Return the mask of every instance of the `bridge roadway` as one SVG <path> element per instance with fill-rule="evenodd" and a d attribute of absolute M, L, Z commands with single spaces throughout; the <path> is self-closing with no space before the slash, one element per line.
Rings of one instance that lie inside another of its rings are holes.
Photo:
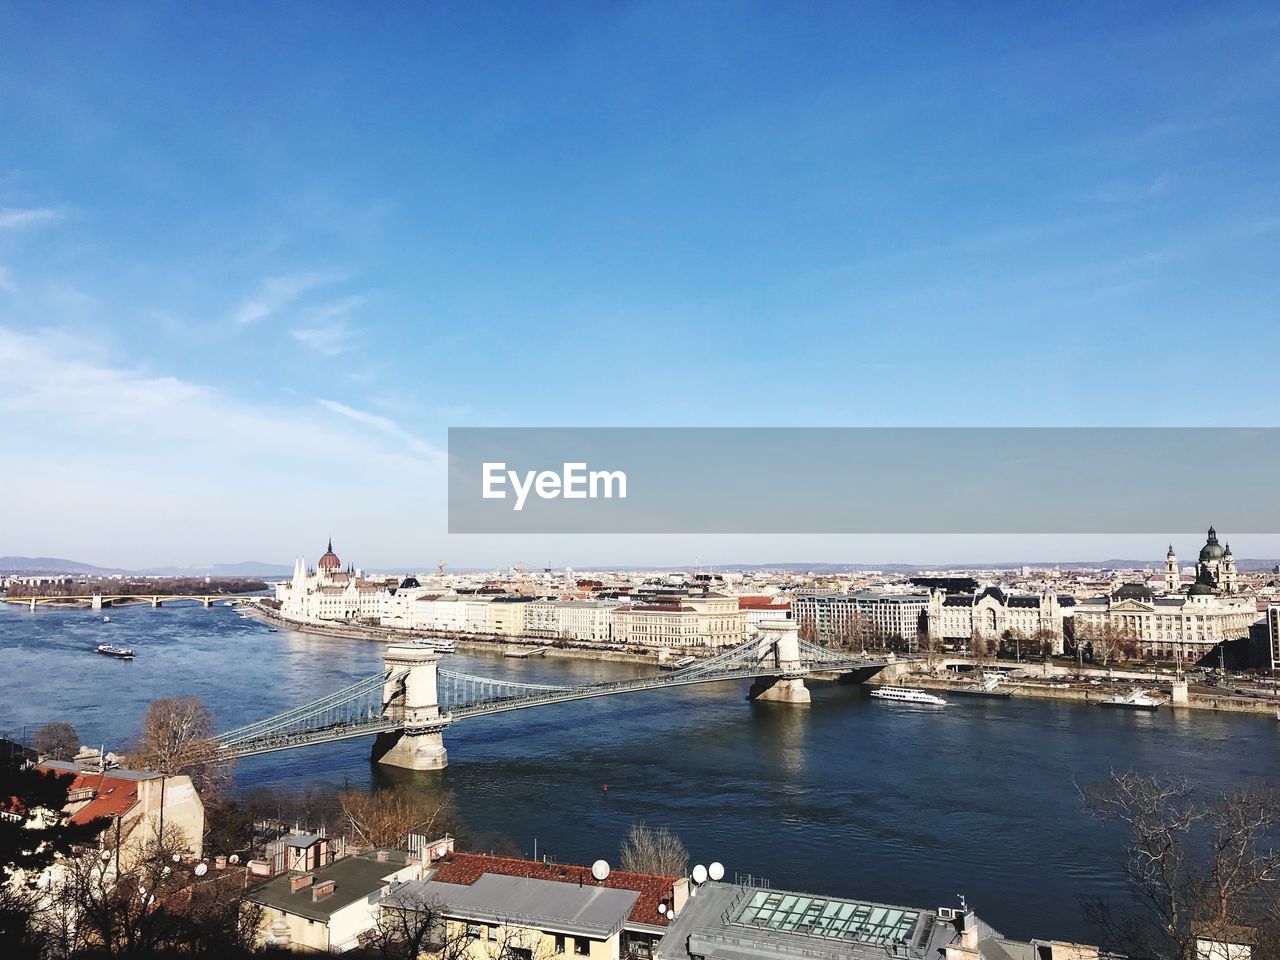
<path fill-rule="evenodd" d="M 901 658 L 850 657 L 798 639 L 789 621 L 787 627 L 770 629 L 762 640 L 751 640 L 720 655 L 669 673 L 572 687 L 544 685 L 464 674 L 438 668 L 438 656 L 427 646 L 404 644 L 387 648 L 388 669 L 312 702 L 219 736 L 220 758 L 232 759 L 374 735 L 382 740 L 422 744 L 430 741 L 440 756 L 438 763 L 379 758 L 386 762 L 422 770 L 444 766 L 441 732 L 452 723 L 483 716 L 600 697 L 714 682 L 753 680 L 752 698 L 808 703 L 802 678 L 812 673 L 856 674 L 868 677 Z"/>

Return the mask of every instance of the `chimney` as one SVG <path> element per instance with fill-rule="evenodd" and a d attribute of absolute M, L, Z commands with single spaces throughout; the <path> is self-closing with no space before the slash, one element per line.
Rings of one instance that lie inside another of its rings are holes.
<path fill-rule="evenodd" d="M 673 885 L 672 908 L 677 915 L 682 911 L 689 898 L 689 889 L 690 883 L 688 877 L 683 877 L 676 880 Z"/>
<path fill-rule="evenodd" d="M 309 873 L 291 878 L 290 883 L 290 892 L 295 893 L 300 890 L 312 885 L 315 879 L 313 873 Z"/>
<path fill-rule="evenodd" d="M 329 879 L 315 884 L 312 888 L 312 900 L 315 902 L 333 893 L 335 889 L 335 880 Z"/>
<path fill-rule="evenodd" d="M 380 863 L 388 862 L 389 858 L 389 852 L 381 849 L 376 851 L 376 861 Z"/>

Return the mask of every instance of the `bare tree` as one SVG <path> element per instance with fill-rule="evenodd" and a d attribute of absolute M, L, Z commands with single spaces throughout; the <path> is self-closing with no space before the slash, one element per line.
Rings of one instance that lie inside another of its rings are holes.
<path fill-rule="evenodd" d="M 444 830 L 457 819 L 452 808 L 452 795 L 415 792 L 405 789 L 385 789 L 369 793 L 353 790 L 342 793 L 339 798 L 345 821 L 351 832 L 359 842 L 371 847 L 400 847 L 406 844 L 409 833 L 421 833 L 431 835 Z"/>
<path fill-rule="evenodd" d="M 230 784 L 230 767 L 227 761 L 221 758 L 211 715 L 199 699 L 191 696 L 157 699 L 147 709 L 134 748 L 127 757 L 129 764 L 171 775 L 188 775 L 205 800 L 217 799 Z"/>
<path fill-rule="evenodd" d="M 469 941 L 465 934 L 465 929 L 451 928 L 442 904 L 438 899 L 425 897 L 411 885 L 408 891 L 394 892 L 382 901 L 376 923 L 365 938 L 365 945 L 374 948 L 384 957 L 396 960 L 415 960 L 426 953 L 436 960 L 460 960 L 468 953 Z"/>
<path fill-rule="evenodd" d="M 1090 628 L 1085 632 L 1095 662 L 1099 661 L 1106 667 L 1115 659 L 1136 656 L 1139 646 L 1135 631 L 1131 628 L 1123 625 L 1107 622 L 1100 628 Z"/>
<path fill-rule="evenodd" d="M 153 833 L 138 855 L 119 862 L 109 849 L 82 848 L 76 855 L 65 859 L 49 890 L 42 920 L 48 957 L 74 957 L 87 955 L 136 956 L 179 955 L 212 957 L 247 956 L 252 950 L 262 916 L 261 906 L 241 901 L 244 877 L 236 871 L 199 877 L 180 856 L 187 842 L 182 832 L 167 826 L 161 834 Z"/>
<path fill-rule="evenodd" d="M 1126 824 L 1125 867 L 1133 903 L 1119 907 L 1100 898 L 1085 903 L 1088 916 L 1118 949 L 1154 960 L 1195 960 L 1197 935 L 1228 941 L 1243 927 L 1269 947 L 1255 950 L 1254 956 L 1276 956 L 1273 947 L 1280 947 L 1280 899 L 1275 888 L 1280 878 L 1280 852 L 1275 835 L 1280 823 L 1280 794 L 1273 786 L 1261 784 L 1225 791 L 1204 801 L 1197 797 L 1188 780 L 1153 778 L 1130 772 L 1112 775 L 1105 783 L 1081 791 L 1086 809 L 1098 819 Z"/>
<path fill-rule="evenodd" d="M 52 722 L 44 725 L 37 731 L 35 739 L 36 750 L 43 756 L 55 760 L 70 760 L 79 752 L 80 740 L 77 732 L 71 724 L 63 722 Z"/>
<path fill-rule="evenodd" d="M 620 868 L 626 871 L 679 877 L 685 875 L 688 869 L 689 855 L 684 843 L 664 825 L 653 829 L 641 820 L 633 823 L 620 849 Z"/>

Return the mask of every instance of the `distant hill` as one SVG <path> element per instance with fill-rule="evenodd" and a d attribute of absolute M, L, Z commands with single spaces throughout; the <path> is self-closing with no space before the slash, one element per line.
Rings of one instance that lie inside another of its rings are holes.
<path fill-rule="evenodd" d="M 291 575 L 292 567 L 288 565 L 251 561 L 237 563 L 215 563 L 185 567 L 159 567 L 142 570 L 132 570 L 102 567 L 87 563 L 59 558 L 39 557 L 5 556 L 0 558 L 0 573 L 35 574 L 84 574 L 102 576 L 123 574 L 194 577 L 286 577 Z"/>
<path fill-rule="evenodd" d="M 255 561 L 246 561 L 238 563 L 217 563 L 184 567 L 163 567 L 151 568 L 138 572 L 160 576 L 199 576 L 232 577 L 238 576 L 275 578 L 292 576 L 293 566 Z"/>
<path fill-rule="evenodd" d="M 0 572 L 9 573 L 78 573 L 100 575 L 107 575 L 124 572 L 118 568 L 105 568 L 86 563 L 59 558 L 41 557 L 5 556 L 0 558 Z"/>

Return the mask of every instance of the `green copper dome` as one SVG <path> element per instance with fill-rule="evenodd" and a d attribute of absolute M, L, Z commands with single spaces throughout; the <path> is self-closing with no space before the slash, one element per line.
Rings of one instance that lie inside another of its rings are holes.
<path fill-rule="evenodd" d="M 1214 528 L 1210 526 L 1206 543 L 1200 552 L 1199 557 L 1200 561 L 1218 560 L 1222 559 L 1224 555 L 1224 549 L 1218 541 L 1216 532 Z"/>

